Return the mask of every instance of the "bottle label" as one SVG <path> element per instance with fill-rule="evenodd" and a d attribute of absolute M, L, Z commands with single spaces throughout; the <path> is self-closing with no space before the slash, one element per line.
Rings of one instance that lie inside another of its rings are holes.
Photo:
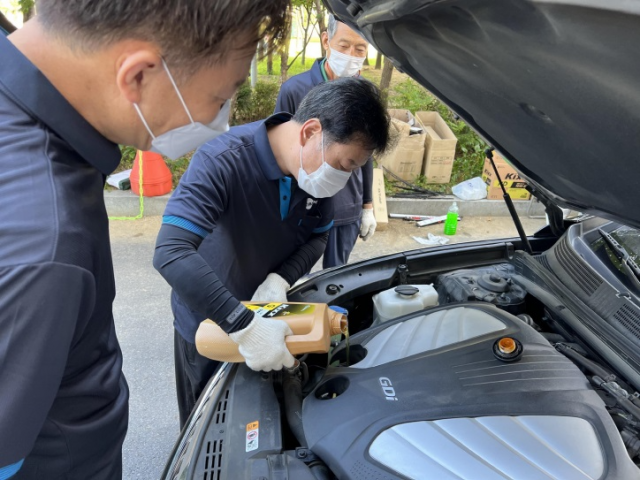
<path fill-rule="evenodd" d="M 302 315 L 313 314 L 315 310 L 315 305 L 311 304 L 299 304 L 277 303 L 251 303 L 244 305 L 249 309 L 259 316 L 267 318 L 274 318 L 295 315 Z"/>

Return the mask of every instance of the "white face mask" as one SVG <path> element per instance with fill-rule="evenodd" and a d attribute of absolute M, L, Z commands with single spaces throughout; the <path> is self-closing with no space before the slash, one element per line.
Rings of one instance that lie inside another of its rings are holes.
<path fill-rule="evenodd" d="M 216 118 L 211 123 L 207 125 L 194 121 L 164 60 L 163 65 L 172 84 L 186 112 L 191 123 L 168 131 L 156 137 L 153 134 L 137 104 L 133 104 L 143 124 L 153 139 L 151 151 L 161 154 L 169 158 L 174 160 L 222 134 L 229 130 L 228 122 L 230 110 L 230 100 L 226 100 Z"/>
<path fill-rule="evenodd" d="M 351 172 L 345 172 L 335 169 L 325 162 L 324 153 L 324 136 L 322 131 L 321 143 L 322 155 L 322 165 L 315 171 L 310 174 L 305 173 L 302 163 L 302 154 L 303 146 L 300 147 L 300 167 L 297 180 L 300 188 L 311 195 L 316 198 L 326 198 L 334 195 L 340 191 L 345 186 L 351 175 Z"/>
<path fill-rule="evenodd" d="M 363 57 L 355 57 L 341 53 L 330 47 L 330 54 L 327 60 L 332 71 L 337 77 L 353 77 L 357 75 L 362 68 L 365 58 Z"/>

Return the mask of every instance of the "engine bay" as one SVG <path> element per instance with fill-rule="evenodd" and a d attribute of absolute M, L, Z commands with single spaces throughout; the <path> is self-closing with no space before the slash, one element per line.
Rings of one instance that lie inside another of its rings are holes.
<path fill-rule="evenodd" d="M 349 311 L 349 336 L 335 337 L 330 354 L 304 354 L 293 369 L 268 373 L 253 372 L 243 365 L 226 364 L 226 379 L 208 425 L 195 478 L 216 479 L 391 479 L 395 478 L 456 479 L 640 479 L 640 400 L 631 382 L 584 341 L 569 321 L 569 310 L 560 305 L 559 296 L 567 304 L 570 292 L 560 291 L 547 274 L 560 257 L 554 257 L 558 248 L 566 248 L 561 238 L 554 247 L 538 257 L 515 251 L 508 261 L 438 272 L 429 276 L 412 275 L 408 265 L 398 264 L 393 282 L 333 306 Z M 438 304 L 380 321 L 373 298 L 387 288 L 396 289 L 399 301 L 435 289 Z M 573 274 L 581 271 L 574 265 Z"/>

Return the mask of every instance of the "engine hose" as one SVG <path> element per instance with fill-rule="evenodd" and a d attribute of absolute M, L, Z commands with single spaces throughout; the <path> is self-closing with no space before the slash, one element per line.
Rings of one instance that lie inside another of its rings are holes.
<path fill-rule="evenodd" d="M 324 464 L 320 462 L 315 462 L 310 465 L 310 469 L 316 480 L 330 480 L 333 478 L 328 467 Z"/>
<path fill-rule="evenodd" d="M 285 413 L 290 428 L 301 447 L 306 447 L 307 443 L 304 433 L 302 421 L 302 382 L 300 372 L 300 365 L 298 362 L 290 369 L 285 369 L 283 379 L 283 389 Z"/>
<path fill-rule="evenodd" d="M 564 343 L 556 343 L 555 346 L 556 350 L 573 360 L 573 361 L 594 374 L 599 376 L 608 381 L 614 378 L 613 374 L 594 362 L 585 357 Z"/>

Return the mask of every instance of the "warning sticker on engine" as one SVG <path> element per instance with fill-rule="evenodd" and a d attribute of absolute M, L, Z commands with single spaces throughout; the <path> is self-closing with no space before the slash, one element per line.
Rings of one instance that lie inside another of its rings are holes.
<path fill-rule="evenodd" d="M 259 423 L 260 422 L 257 421 L 247 424 L 246 429 L 246 452 L 257 450 L 259 445 Z"/>

